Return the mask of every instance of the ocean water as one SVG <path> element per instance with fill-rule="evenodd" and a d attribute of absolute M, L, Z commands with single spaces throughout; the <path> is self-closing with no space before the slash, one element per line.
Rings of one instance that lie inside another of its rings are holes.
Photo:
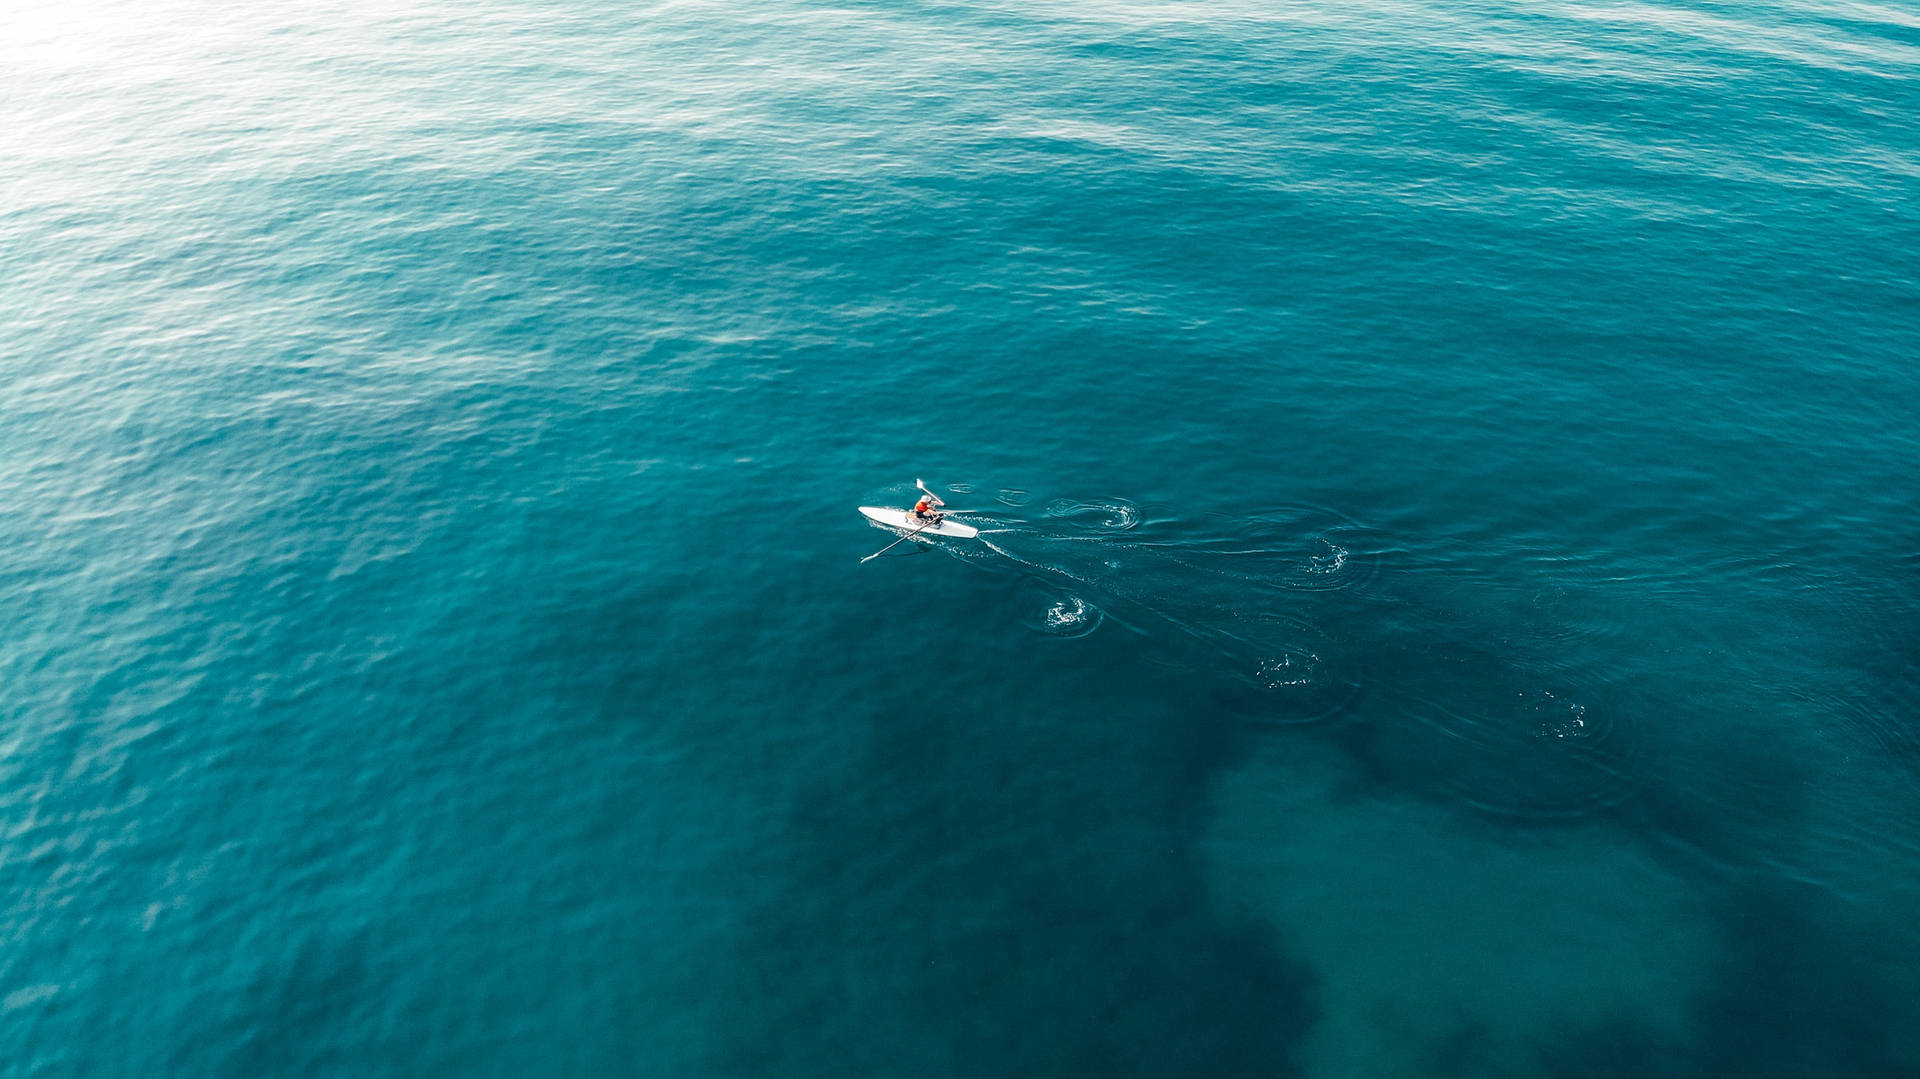
<path fill-rule="evenodd" d="M 579 3 L 561 0 L 236 5 L 22 0 L 0 18 L 0 1076 L 1914 1076 L 1920 1066 L 1920 17 L 1910 5 L 1849 0 L 1584 2 Z M 855 507 L 905 504 L 921 478 L 982 536 L 894 547 Z"/>

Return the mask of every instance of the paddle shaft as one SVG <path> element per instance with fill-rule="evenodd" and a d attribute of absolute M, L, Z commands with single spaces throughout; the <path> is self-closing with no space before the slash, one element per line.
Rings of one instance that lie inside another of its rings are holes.
<path fill-rule="evenodd" d="M 936 516 L 920 526 L 871 555 L 867 556 L 861 560 L 862 564 L 875 558 L 917 534 L 926 528 L 938 522 L 940 518 Z"/>

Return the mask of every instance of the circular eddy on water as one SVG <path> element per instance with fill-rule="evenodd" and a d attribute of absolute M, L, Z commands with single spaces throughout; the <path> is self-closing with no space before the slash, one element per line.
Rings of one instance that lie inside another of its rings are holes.
<path fill-rule="evenodd" d="M 1111 498 L 1089 501 L 1062 498 L 1050 501 L 1044 509 L 1048 516 L 1096 533 L 1109 534 L 1134 530 L 1141 524 L 1141 514 L 1137 505 L 1125 499 Z"/>
<path fill-rule="evenodd" d="M 1355 650 L 1344 646 L 1315 624 L 1291 615 L 1266 614 L 1219 628 L 1220 646 L 1230 659 L 1234 677 L 1219 696 L 1230 711 L 1259 726 L 1290 727 L 1333 723 L 1351 715 L 1364 695 L 1368 682 Z"/>
<path fill-rule="evenodd" d="M 1023 624 L 1029 629 L 1050 637 L 1069 639 L 1086 637 L 1098 629 L 1106 618 L 1101 609 L 1084 598 L 1062 590 L 1041 580 L 1029 577 L 1023 580 L 1018 600 Z"/>

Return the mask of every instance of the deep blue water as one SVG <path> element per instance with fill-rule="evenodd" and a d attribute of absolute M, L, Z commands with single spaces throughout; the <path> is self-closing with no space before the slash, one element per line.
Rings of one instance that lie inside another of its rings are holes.
<path fill-rule="evenodd" d="M 1897 3 L 716 3 L 426 2 L 248 6 L 67 0 L 0 18 L 0 1023 L 0 1075 L 1885 1076 L 1920 1075 L 1920 243 L 1920 14 Z M 905 503 L 923 477 L 982 537 L 894 548 L 854 507 Z"/>

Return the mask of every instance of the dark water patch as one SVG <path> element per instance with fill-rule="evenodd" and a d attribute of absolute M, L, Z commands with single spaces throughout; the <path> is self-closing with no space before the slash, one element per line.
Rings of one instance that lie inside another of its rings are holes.
<path fill-rule="evenodd" d="M 1315 1014 L 1314 979 L 1270 934 L 1214 912 L 1192 850 L 1212 776 L 1237 757 L 1241 734 L 1179 707 L 1179 685 L 1126 657 L 1147 642 L 1105 634 L 1086 645 L 1115 651 L 1102 662 L 1033 677 L 1047 661 L 1003 654 L 992 672 L 996 692 L 976 701 L 969 719 L 888 699 L 849 781 L 811 783 L 791 805 L 787 841 L 762 879 L 762 896 L 737 943 L 732 962 L 746 998 L 736 1038 L 718 1057 L 730 1071 L 776 1066 L 783 1074 L 826 1075 L 870 1067 L 952 1074 L 1297 1075 L 1297 1049 Z M 929 658 L 921 673 L 936 684 L 980 677 L 977 649 Z M 994 704 L 1019 698 L 1017 712 Z"/>
<path fill-rule="evenodd" d="M 1848 632 L 1835 638 L 1836 660 L 1850 675 L 1845 681 L 1830 687 L 1819 687 L 1831 698 L 1847 728 L 1895 764 L 1920 788 L 1920 553 L 1905 551 L 1874 560 L 1880 575 L 1868 582 L 1825 590 L 1841 608 L 1836 614 L 1846 620 Z"/>
<path fill-rule="evenodd" d="M 1608 811 L 1634 798 L 1647 782 L 1645 751 L 1634 725 L 1647 703 L 1603 683 L 1573 684 L 1530 677 L 1501 656 L 1468 645 L 1450 644 L 1422 652 L 1420 670 L 1409 670 L 1397 659 L 1382 659 L 1377 703 L 1368 709 L 1368 722 L 1340 736 L 1376 774 L 1403 786 L 1503 818 L 1532 823 L 1576 819 Z"/>
<path fill-rule="evenodd" d="M 1397 573 L 1381 582 L 1378 599 L 1340 593 L 1328 596 L 1314 608 L 1315 621 L 1352 688 L 1349 714 L 1333 735 L 1375 781 L 1511 821 L 1541 823 L 1572 820 L 1609 812 L 1633 800 L 1654 777 L 1648 722 L 1662 708 L 1656 696 L 1545 632 L 1496 596 L 1484 607 L 1465 606 L 1476 594 L 1471 585 L 1448 580 L 1438 589 L 1418 574 Z"/>
<path fill-rule="evenodd" d="M 1669 733 L 1659 758 L 1649 761 L 1648 778 L 1630 807 L 1615 818 L 1677 872 L 1689 875 L 1738 872 L 1751 865 L 1789 862 L 1798 858 L 1803 830 L 1807 827 L 1814 780 L 1807 761 L 1781 752 L 1774 742 L 1754 737 L 1706 736 L 1694 730 L 1686 740 Z"/>
<path fill-rule="evenodd" d="M 1858 683 L 1831 692 L 1803 693 L 1797 702 L 1806 706 L 1809 713 L 1834 718 L 1875 755 L 1895 766 L 1907 780 L 1911 792 L 1920 800 L 1920 702 L 1920 661 L 1916 665 L 1894 668 L 1862 684 Z"/>
<path fill-rule="evenodd" d="M 1715 904 L 1720 947 L 1675 1036 L 1623 1017 L 1605 1017 L 1536 1035 L 1532 1067 L 1496 1069 L 1497 1075 L 1612 1078 L 1738 1075 L 1769 1079 L 1898 1079 L 1920 1073 L 1920 998 L 1913 993 L 1915 950 L 1910 936 L 1892 937 L 1818 887 L 1776 876 L 1731 885 Z M 1488 1074 L 1469 1068 L 1435 1074 Z"/>
<path fill-rule="evenodd" d="M 1782 878 L 1764 878 L 1738 887 L 1720 909 L 1722 949 L 1711 984 L 1697 1002 L 1694 1018 L 1698 1026 L 1694 1050 L 1705 1074 L 1771 1077 L 1851 1077 L 1889 1079 L 1920 1074 L 1920 996 L 1915 996 L 1915 962 L 1920 960 L 1910 937 L 1893 937 L 1818 887 Z"/>
<path fill-rule="evenodd" d="M 1437 1077 L 1498 1075 L 1518 1079 L 1537 1076 L 1546 1079 L 1637 1079 L 1641 1077 L 1691 1076 L 1703 1074 L 1686 1046 L 1653 1030 L 1648 1024 L 1626 1016 L 1611 1016 L 1574 1022 L 1538 1037 L 1533 1047 L 1533 1065 L 1520 1070 L 1509 1066 L 1489 1070 L 1465 1065 L 1472 1055 L 1469 1050 L 1453 1069 L 1432 1072 Z"/>

